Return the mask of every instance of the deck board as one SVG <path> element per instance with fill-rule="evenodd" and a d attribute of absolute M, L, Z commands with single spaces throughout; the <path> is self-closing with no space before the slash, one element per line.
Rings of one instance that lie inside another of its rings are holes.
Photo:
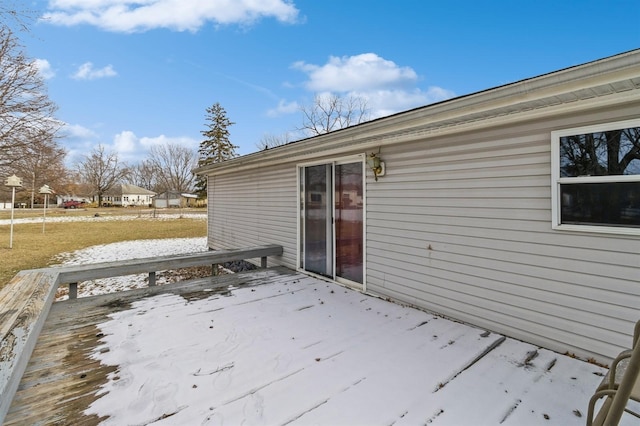
<path fill-rule="evenodd" d="M 207 405 L 197 423 L 252 424 L 460 424 L 472 409 L 485 424 L 560 424 L 553 419 L 573 417 L 573 424 L 583 424 L 589 395 L 583 390 L 595 388 L 604 369 L 489 332 L 366 295 L 280 267 L 55 303 L 4 424 L 99 424 L 102 419 L 84 412 L 100 412 L 96 406 L 108 404 L 109 394 L 96 395 L 115 373 L 119 375 L 118 366 L 102 364 L 89 356 L 104 345 L 102 331 L 108 322 L 131 327 L 130 339 L 141 333 L 153 333 L 172 325 L 171 318 L 189 313 L 187 327 L 199 327 L 204 335 L 202 351 L 216 356 L 177 361 L 164 369 L 190 379 L 188 389 L 181 389 L 181 395 L 190 394 L 192 386 L 206 393 Z M 135 404 L 149 405 L 148 396 L 137 387 L 131 396 L 130 417 L 110 420 L 135 424 L 186 424 L 191 401 L 164 400 L 160 412 L 142 414 Z M 158 359 L 143 358 L 135 362 L 138 368 L 160 368 L 157 361 L 179 354 L 183 346 L 170 341 L 159 348 Z M 136 325 L 136 318 L 153 317 L 155 326 L 148 330 Z M 116 345 L 108 348 L 135 359 L 136 350 Z M 168 382 L 150 381 L 142 385 L 161 388 Z M 179 378 L 171 386 L 181 386 Z"/>
<path fill-rule="evenodd" d="M 131 307 L 133 301 L 160 294 L 169 293 L 182 295 L 187 301 L 211 296 L 213 290 L 226 293 L 229 286 L 235 287 L 257 285 L 277 272 L 269 270 L 259 273 L 227 275 L 214 278 L 204 278 L 169 285 L 64 301 L 54 303 L 44 326 L 5 421 L 4 425 L 45 424 L 98 424 L 101 419 L 95 416 L 86 416 L 82 413 L 96 398 L 96 392 L 102 384 L 106 383 L 108 374 L 115 371 L 117 367 L 100 365 L 99 361 L 91 359 L 89 355 L 98 344 L 100 330 L 96 325 L 109 319 L 108 315 Z M 278 270 L 277 275 L 288 274 L 288 270 Z"/>

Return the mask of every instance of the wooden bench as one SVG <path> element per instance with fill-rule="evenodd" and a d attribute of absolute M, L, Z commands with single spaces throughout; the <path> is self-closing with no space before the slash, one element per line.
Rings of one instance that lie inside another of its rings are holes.
<path fill-rule="evenodd" d="M 54 298 L 57 286 L 55 273 L 43 271 L 23 271 L 18 274 L 4 287 L 0 291 L 0 423 L 6 414 L 19 384 Z"/>
<path fill-rule="evenodd" d="M 590 400 L 588 410 L 587 426 L 618 425 L 623 413 L 626 412 L 640 419 L 640 412 L 631 411 L 627 406 L 629 399 L 640 403 L 640 320 L 635 326 L 631 349 L 621 352 L 614 360 L 609 371 Z M 604 398 L 604 401 L 594 419 L 596 402 Z"/>
<path fill-rule="evenodd" d="M 0 290 L 0 425 L 6 416 L 55 297 L 59 285 L 70 284 L 70 298 L 76 297 L 78 282 L 89 280 L 149 272 L 149 285 L 155 285 L 155 272 L 160 271 L 206 265 L 215 265 L 231 261 L 259 258 L 262 269 L 267 267 L 267 256 L 277 256 L 283 253 L 282 245 L 265 245 L 249 248 L 220 250 L 172 256 L 167 256 L 102 263 L 56 267 L 22 271 Z"/>
<path fill-rule="evenodd" d="M 156 272 L 160 271 L 206 265 L 215 265 L 227 262 L 244 259 L 261 258 L 261 268 L 267 268 L 267 257 L 281 255 L 283 251 L 282 246 L 274 245 L 265 245 L 248 248 L 219 250 L 190 254 L 161 256 L 152 258 L 127 260 L 83 265 L 74 265 L 55 268 L 59 276 L 59 284 L 69 284 L 69 299 L 77 298 L 77 288 L 78 282 L 89 280 L 142 273 L 149 273 L 149 286 L 154 286 Z"/>

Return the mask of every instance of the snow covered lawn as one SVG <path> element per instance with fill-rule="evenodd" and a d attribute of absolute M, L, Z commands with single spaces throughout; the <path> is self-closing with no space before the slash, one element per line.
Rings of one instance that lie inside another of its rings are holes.
<path fill-rule="evenodd" d="M 57 259 L 61 265 L 74 265 L 107 262 L 129 259 L 134 259 L 208 251 L 206 236 L 197 238 L 180 238 L 128 241 L 95 246 L 59 255 Z M 78 297 L 84 297 L 110 293 L 148 286 L 148 274 L 137 274 L 82 282 L 78 287 Z M 68 287 L 64 286 L 59 289 L 57 300 L 66 300 L 68 292 Z M 160 273 L 157 278 L 157 285 L 162 285 L 168 282 L 167 277 Z"/>
<path fill-rule="evenodd" d="M 13 224 L 41 223 L 44 221 L 47 223 L 82 222 L 115 222 L 138 220 L 151 220 L 155 221 L 162 220 L 173 220 L 185 217 L 197 220 L 206 220 L 206 214 L 202 213 L 189 214 L 171 213 L 162 212 L 160 213 L 146 212 L 138 215 L 134 214 L 122 215 L 100 214 L 97 216 L 88 216 L 84 215 L 72 216 L 47 216 L 46 219 L 42 217 L 18 218 L 13 220 Z M 9 225 L 12 221 L 9 219 L 0 219 L 0 225 Z"/>

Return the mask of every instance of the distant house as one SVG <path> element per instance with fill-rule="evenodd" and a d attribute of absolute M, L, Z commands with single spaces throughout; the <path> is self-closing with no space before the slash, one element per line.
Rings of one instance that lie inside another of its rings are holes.
<path fill-rule="evenodd" d="M 626 53 L 385 117 L 341 130 L 199 168 L 195 172 L 208 178 L 208 246 L 215 249 L 274 243 L 284 246 L 283 256 L 270 261 L 312 275 L 321 276 L 365 292 L 409 304 L 558 351 L 608 361 L 631 342 L 630 331 L 640 316 L 640 49 Z M 372 171 L 378 160 L 386 167 L 376 168 L 377 178 Z"/>
<path fill-rule="evenodd" d="M 183 193 L 179 191 L 170 190 L 162 193 L 158 194 L 153 197 L 153 206 L 157 208 L 186 207 L 196 207 L 197 197 L 195 194 Z"/>
<path fill-rule="evenodd" d="M 84 203 L 90 203 L 92 202 L 91 197 L 78 195 L 76 194 L 56 194 L 55 196 L 56 204 L 59 206 L 68 201 L 78 201 Z"/>
<path fill-rule="evenodd" d="M 116 184 L 102 196 L 102 206 L 120 206 L 124 207 L 135 206 L 143 206 L 150 207 L 152 204 L 152 197 L 157 193 L 131 184 Z"/>

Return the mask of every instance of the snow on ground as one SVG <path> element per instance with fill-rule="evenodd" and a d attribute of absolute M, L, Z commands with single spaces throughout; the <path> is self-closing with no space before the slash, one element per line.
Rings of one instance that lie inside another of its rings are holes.
<path fill-rule="evenodd" d="M 13 223 L 16 224 L 41 223 L 44 221 L 47 223 L 70 222 L 99 222 L 120 221 L 143 220 L 173 220 L 181 218 L 186 218 L 198 220 L 206 220 L 206 214 L 202 213 L 192 214 L 163 213 L 145 212 L 138 215 L 133 214 L 127 215 L 115 215 L 101 214 L 97 216 L 61 216 L 20 218 L 14 218 Z M 0 225 L 11 225 L 11 219 L 0 220 Z"/>
<path fill-rule="evenodd" d="M 119 366 L 86 412 L 108 417 L 104 424 L 204 425 L 275 424 L 359 425 L 382 424 L 499 425 L 584 425 L 588 400 L 606 369 L 508 338 L 471 366 L 466 365 L 501 337 L 423 312 L 391 303 L 309 277 L 279 288 L 269 284 L 248 288 L 233 288 L 226 296 L 217 295 L 198 300 L 187 300 L 177 295 L 165 294 L 136 301 L 131 309 L 112 314 L 111 320 L 99 325 L 104 337 L 92 356 L 103 364 Z M 206 238 L 131 241 L 92 247 L 66 255 L 64 264 L 100 262 L 206 250 Z M 82 293 L 93 294 L 146 285 L 143 278 L 122 277 L 90 285 Z"/>
<path fill-rule="evenodd" d="M 60 262 L 59 266 L 107 262 L 130 259 L 208 251 L 206 237 L 186 238 L 143 240 L 124 242 L 95 246 L 69 253 L 63 253 L 57 256 L 53 261 Z M 82 222 L 142 221 L 174 220 L 184 218 L 192 220 L 207 220 L 206 213 L 169 213 L 152 210 L 141 210 L 139 214 L 115 215 L 100 213 L 93 216 L 81 215 L 42 217 L 21 218 L 13 220 L 14 224 L 42 223 L 44 219 L 47 223 Z M 78 296 L 83 297 L 139 288 L 147 286 L 148 280 L 147 273 L 82 282 L 78 287 Z M 60 288 L 56 296 L 56 300 L 66 300 L 68 292 L 68 286 Z M 159 273 L 156 281 L 159 286 L 170 282 L 170 278 Z M 0 225 L 10 225 L 11 219 L 0 220 Z"/>
<path fill-rule="evenodd" d="M 57 256 L 56 260 L 61 261 L 61 266 L 118 261 L 121 260 L 201 252 L 208 250 L 206 237 L 199 237 L 195 238 L 181 238 L 141 240 L 122 242 L 94 246 L 69 253 L 64 253 Z M 78 296 L 83 297 L 145 287 L 148 285 L 148 274 L 137 274 L 82 282 L 78 287 Z M 158 273 L 157 280 L 158 285 L 166 284 L 168 281 L 166 276 Z M 66 300 L 66 292 L 62 292 L 58 295 L 57 300 Z"/>
<path fill-rule="evenodd" d="M 386 301 L 303 275 L 276 277 L 259 286 L 232 288 L 229 292 L 195 300 L 169 293 L 137 301 L 131 309 L 110 315 L 111 319 L 99 325 L 102 344 L 94 350 L 92 357 L 107 365 L 118 366 L 85 413 L 106 416 L 105 425 L 136 424 L 143 425 L 420 425 L 584 425 L 588 400 L 605 372 L 603 368 L 489 332 Z"/>

